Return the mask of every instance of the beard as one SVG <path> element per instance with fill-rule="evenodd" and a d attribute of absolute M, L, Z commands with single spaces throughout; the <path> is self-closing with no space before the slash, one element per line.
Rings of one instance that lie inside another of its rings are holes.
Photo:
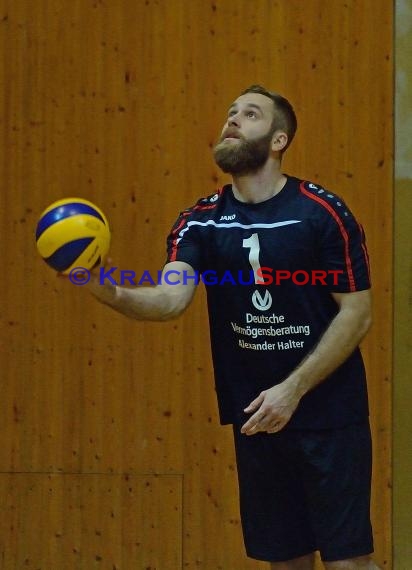
<path fill-rule="evenodd" d="M 239 138 L 237 142 L 227 141 L 221 138 L 214 148 L 214 158 L 216 163 L 223 172 L 239 176 L 254 173 L 264 166 L 270 154 L 270 148 L 273 132 L 270 132 L 259 138 L 247 140 L 243 138 Z"/>

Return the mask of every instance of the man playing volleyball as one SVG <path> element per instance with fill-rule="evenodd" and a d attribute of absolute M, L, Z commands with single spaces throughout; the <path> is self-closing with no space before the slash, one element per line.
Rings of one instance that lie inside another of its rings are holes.
<path fill-rule="evenodd" d="M 315 551 L 319 550 L 326 569 L 378 569 L 370 558 L 373 548 L 370 515 L 371 450 L 367 389 L 362 358 L 358 346 L 372 322 L 368 260 L 363 231 L 342 199 L 320 186 L 281 173 L 281 157 L 294 138 L 297 124 L 293 108 L 285 98 L 254 85 L 242 93 L 231 106 L 213 157 L 220 168 L 231 175 L 233 182 L 180 214 L 168 238 L 168 258 L 163 273 L 172 270 L 185 277 L 180 283 L 130 289 L 90 280 L 89 288 L 100 301 L 137 320 L 165 320 L 177 317 L 189 306 L 196 288 L 196 277 L 212 271 L 220 278 L 217 283 L 204 280 L 207 292 L 213 361 L 221 424 L 233 424 L 239 484 L 241 517 L 246 550 L 249 557 L 270 562 L 272 570 L 312 570 Z M 233 275 L 242 275 L 242 283 L 233 283 Z"/>

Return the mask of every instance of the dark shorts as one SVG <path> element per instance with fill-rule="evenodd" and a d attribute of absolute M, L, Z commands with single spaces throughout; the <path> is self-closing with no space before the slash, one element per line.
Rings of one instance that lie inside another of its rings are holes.
<path fill-rule="evenodd" d="M 251 436 L 241 435 L 239 426 L 234 426 L 240 495 L 240 507 L 246 552 L 251 558 L 274 562 L 290 560 L 319 550 L 323 561 L 343 560 L 373 553 L 373 543 L 370 517 L 371 455 L 371 440 L 369 422 L 339 429 L 318 431 L 283 430 L 275 434 L 259 433 Z"/>

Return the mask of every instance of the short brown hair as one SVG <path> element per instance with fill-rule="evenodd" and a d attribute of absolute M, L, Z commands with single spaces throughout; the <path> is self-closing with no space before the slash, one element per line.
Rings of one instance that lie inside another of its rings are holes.
<path fill-rule="evenodd" d="M 273 101 L 275 109 L 274 118 L 272 122 L 272 128 L 273 132 L 278 129 L 284 130 L 289 138 L 286 146 L 281 153 L 285 152 L 290 145 L 295 135 L 297 128 L 297 120 L 295 112 L 290 102 L 285 98 L 279 94 L 269 91 L 261 85 L 252 85 L 242 92 L 241 95 L 249 93 L 259 93 L 269 98 Z"/>

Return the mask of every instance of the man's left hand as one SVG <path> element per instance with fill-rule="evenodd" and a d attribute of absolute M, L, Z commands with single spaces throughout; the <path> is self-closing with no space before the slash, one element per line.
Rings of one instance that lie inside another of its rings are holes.
<path fill-rule="evenodd" d="M 274 433 L 280 431 L 289 421 L 298 406 L 300 399 L 295 387 L 284 381 L 282 383 L 260 393 L 258 397 L 249 404 L 244 410 L 245 413 L 255 412 L 241 428 L 241 433 L 248 435 L 252 435 L 261 432 Z"/>

